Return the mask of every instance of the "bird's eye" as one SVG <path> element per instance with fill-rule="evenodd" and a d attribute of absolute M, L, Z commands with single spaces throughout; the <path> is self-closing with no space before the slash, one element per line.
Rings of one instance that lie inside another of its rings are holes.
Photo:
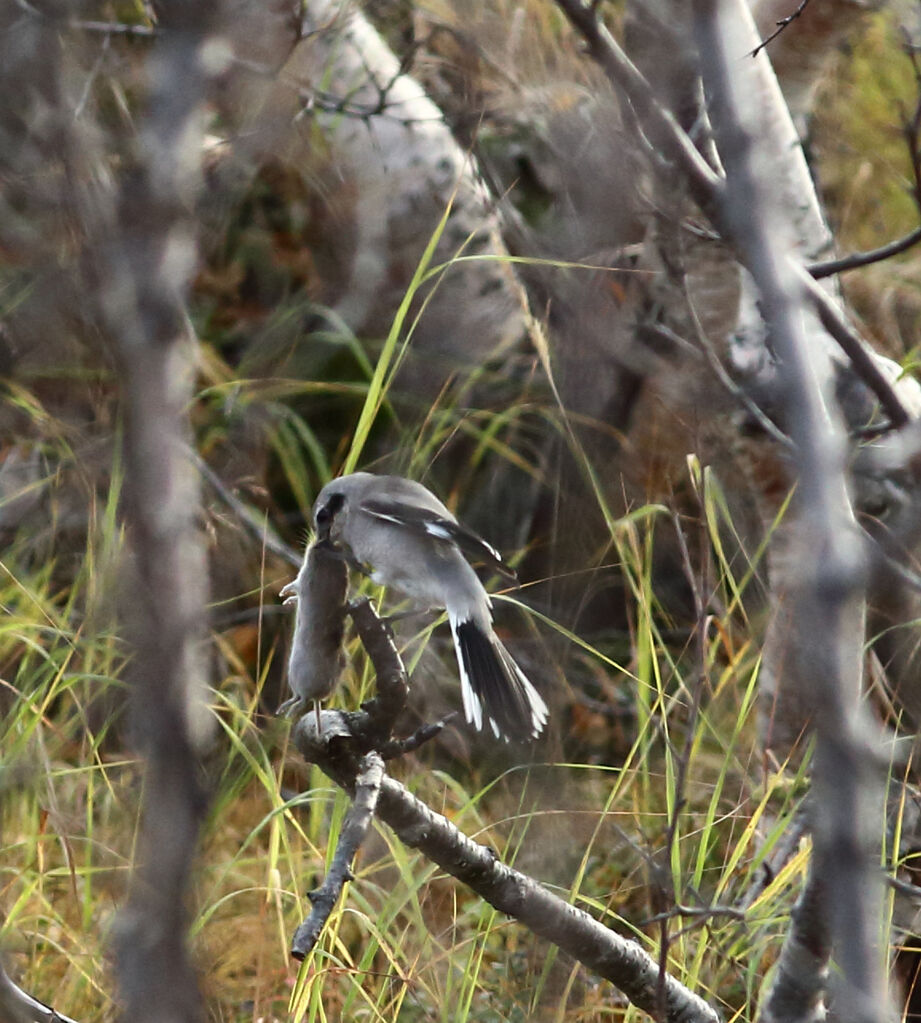
<path fill-rule="evenodd" d="M 325 504 L 316 510 L 315 517 L 315 523 L 320 527 L 328 525 L 337 512 L 343 507 L 345 499 L 341 493 L 333 493 Z"/>

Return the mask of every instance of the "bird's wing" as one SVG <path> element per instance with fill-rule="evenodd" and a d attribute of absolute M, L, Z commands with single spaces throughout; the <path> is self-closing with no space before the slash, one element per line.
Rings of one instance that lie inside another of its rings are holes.
<path fill-rule="evenodd" d="M 517 574 L 503 561 L 499 552 L 484 540 L 452 519 L 448 519 L 432 510 L 397 500 L 377 497 L 361 501 L 361 511 L 373 517 L 412 530 L 422 532 L 435 539 L 455 544 L 470 561 L 482 562 L 510 580 L 517 581 Z"/>

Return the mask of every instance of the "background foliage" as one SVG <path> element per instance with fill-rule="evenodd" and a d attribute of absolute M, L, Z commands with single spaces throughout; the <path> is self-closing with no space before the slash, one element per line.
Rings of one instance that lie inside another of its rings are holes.
<path fill-rule="evenodd" d="M 203 772 L 210 802 L 192 898 L 193 946 L 213 1019 L 585 1020 L 639 1017 L 611 989 L 497 914 L 378 828 L 316 953 L 298 970 L 287 948 L 337 837 L 347 799 L 288 749 L 289 722 L 276 719 L 290 622 L 276 596 L 295 570 L 264 542 L 269 527 L 297 552 L 304 546 L 313 497 L 324 481 L 359 462 L 421 478 L 522 567 L 524 587 L 497 600 L 499 616 L 554 708 L 551 734 L 526 754 L 482 740 L 461 725 L 391 768 L 397 777 L 477 840 L 663 958 L 670 972 L 702 993 L 728 1018 L 747 1018 L 778 950 L 809 850 L 794 828 L 809 763 L 771 764 L 760 757 L 755 717 L 763 607 L 758 580 L 762 547 L 740 559 L 725 539 L 738 531 L 725 483 L 692 456 L 687 436 L 663 436 L 647 418 L 633 437 L 611 439 L 633 466 L 629 508 L 611 506 L 602 486 L 587 487 L 608 535 L 586 570 L 585 603 L 560 612 L 547 552 L 583 525 L 539 514 L 521 531 L 515 494 L 536 492 L 547 510 L 568 478 L 594 480 L 610 471 L 604 449 L 569 432 L 533 337 L 502 358 L 459 369 L 433 398 L 390 370 L 402 358 L 434 254 L 419 255 L 401 306 L 360 337 L 327 312 L 330 222 L 351 197 L 325 164 L 322 142 L 313 138 L 316 166 L 263 165 L 231 207 L 198 211 L 204 245 L 188 311 L 200 344 L 191 419 L 196 457 L 207 469 L 200 527 L 207 540 L 211 591 L 210 736 Z M 53 203 L 60 165 L 35 159 L 0 178 L 0 199 L 21 233 L 0 250 L 0 319 L 17 327 L 0 345 L 5 372 L 0 481 L 0 700 L 2 727 L 0 898 L 4 960 L 23 987 L 78 1020 L 107 1019 L 116 1013 L 109 959 L 136 841 L 141 776 L 123 700 L 131 668 L 117 613 L 125 594 L 121 420 L 112 355 L 96 342 L 89 310 L 42 300 L 81 257 L 73 220 Z M 898 110 L 914 108 L 916 81 L 889 10 L 832 60 L 810 128 L 816 173 L 843 248 L 871 247 L 902 233 L 916 222 Z M 412 19 L 450 24 L 483 62 L 465 75 L 491 97 L 493 144 L 514 149 L 502 76 L 571 110 L 570 93 L 592 85 L 590 70 L 573 82 L 574 46 L 551 9 L 538 2 L 469 13 L 463 5 L 372 12 L 394 39 Z M 83 82 L 94 119 L 73 110 L 71 128 L 105 153 L 92 175 L 117 172 L 136 112 L 146 40 L 83 29 L 65 33 L 61 73 Z M 858 275 L 848 293 L 880 347 L 910 366 L 916 361 L 919 262 L 912 253 Z M 412 702 L 421 721 L 459 703 L 445 625 L 415 622 L 400 632 L 402 652 L 417 673 Z M 482 31 L 507 17 L 525 40 L 501 75 Z M 372 679 L 354 640 L 349 672 L 333 703 L 352 708 L 371 693 Z M 584 613 L 596 565 L 610 568 L 618 598 L 601 613 Z M 144 26 L 153 23 L 141 4 L 101 4 L 81 16 Z M 765 864 L 792 835 L 793 851 L 776 875 Z M 218 171 L 223 111 L 213 103 L 214 163 Z M 537 190 L 519 202 L 527 218 L 541 208 Z M 885 855 L 897 859 L 897 820 Z M 424 60 L 451 64 L 437 49 Z M 708 612 L 694 615 L 695 592 Z"/>

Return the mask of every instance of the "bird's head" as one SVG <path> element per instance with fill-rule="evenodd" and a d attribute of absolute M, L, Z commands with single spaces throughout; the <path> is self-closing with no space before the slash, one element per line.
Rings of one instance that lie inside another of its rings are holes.
<path fill-rule="evenodd" d="M 334 528 L 337 518 L 344 507 L 346 499 L 344 494 L 337 491 L 322 493 L 314 508 L 314 524 L 318 540 L 335 542 L 335 533 Z"/>

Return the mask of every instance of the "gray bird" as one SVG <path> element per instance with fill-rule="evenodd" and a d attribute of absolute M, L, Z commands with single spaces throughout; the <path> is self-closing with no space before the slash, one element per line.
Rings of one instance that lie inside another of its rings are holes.
<path fill-rule="evenodd" d="M 491 600 L 467 559 L 482 562 L 511 579 L 516 577 L 493 547 L 458 523 L 453 514 L 426 487 L 409 479 L 360 472 L 335 479 L 322 488 L 313 508 L 318 539 L 329 541 L 354 565 L 378 583 L 401 591 L 420 609 L 445 608 L 449 617 L 460 674 L 464 710 L 467 720 L 481 730 L 485 719 L 497 737 L 527 742 L 540 734 L 549 718 L 546 704 L 497 637 L 492 627 Z"/>
<path fill-rule="evenodd" d="M 281 716 L 294 710 L 303 712 L 311 701 L 316 709 L 318 732 L 320 727 L 319 703 L 333 692 L 344 667 L 345 659 L 342 647 L 348 579 L 348 570 L 341 557 L 328 543 L 320 541 L 309 545 L 297 578 L 279 591 L 286 604 L 296 603 L 297 607 L 288 670 L 288 684 L 294 695 L 279 707 L 277 713 Z"/>

